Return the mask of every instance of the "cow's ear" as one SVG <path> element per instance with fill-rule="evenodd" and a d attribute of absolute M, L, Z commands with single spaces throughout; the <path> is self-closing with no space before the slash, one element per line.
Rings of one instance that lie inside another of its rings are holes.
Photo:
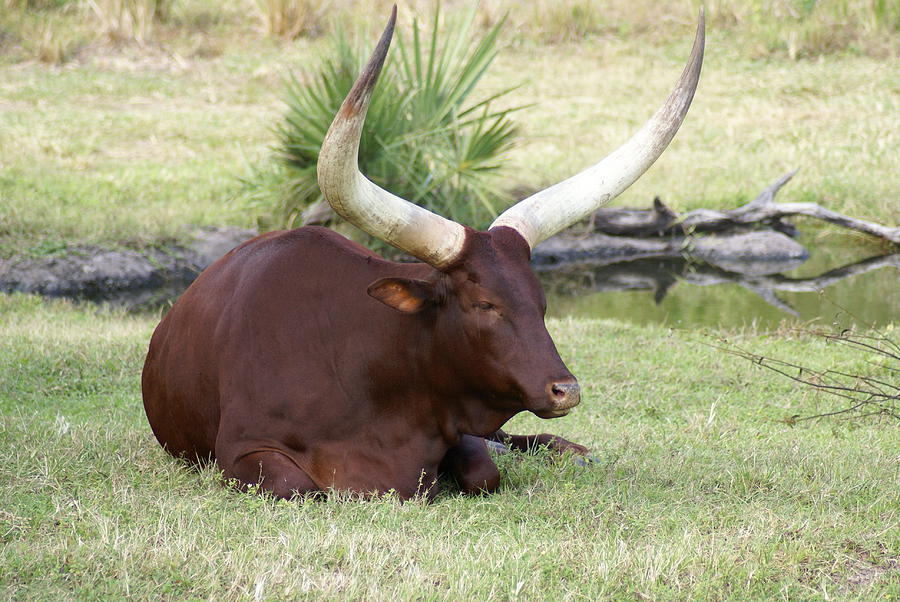
<path fill-rule="evenodd" d="M 404 313 L 414 313 L 420 311 L 434 299 L 435 286 L 427 281 L 402 278 L 382 278 L 372 283 L 367 290 L 368 294 L 386 305 Z"/>

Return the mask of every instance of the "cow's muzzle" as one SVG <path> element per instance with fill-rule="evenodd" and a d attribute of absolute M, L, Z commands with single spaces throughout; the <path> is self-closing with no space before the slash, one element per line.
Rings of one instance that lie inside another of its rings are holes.
<path fill-rule="evenodd" d="M 554 382 L 548 385 L 547 390 L 550 403 L 548 408 L 534 411 L 536 415 L 542 418 L 549 418 L 560 417 L 566 415 L 570 409 L 580 403 L 580 387 L 577 381 Z"/>

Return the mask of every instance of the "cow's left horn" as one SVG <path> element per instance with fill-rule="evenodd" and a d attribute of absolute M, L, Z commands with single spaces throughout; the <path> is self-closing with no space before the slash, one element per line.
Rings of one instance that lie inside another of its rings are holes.
<path fill-rule="evenodd" d="M 390 45 L 396 19 L 396 6 L 394 6 L 389 22 L 373 54 L 340 108 L 322 144 L 317 165 L 318 183 L 325 198 L 337 213 L 364 231 L 438 268 L 446 267 L 458 257 L 465 239 L 464 227 L 394 195 L 371 182 L 358 169 L 358 151 L 362 129 L 371 97 Z"/>
<path fill-rule="evenodd" d="M 527 241 L 532 248 L 542 241 L 588 215 L 602 205 L 616 197 L 641 176 L 663 152 L 679 128 L 690 105 L 699 80 L 704 48 L 705 13 L 701 7 L 698 26 L 690 58 L 677 85 L 664 104 L 634 136 L 600 162 L 569 178 L 521 201 L 499 216 L 490 227 L 506 226 L 517 230 Z"/>

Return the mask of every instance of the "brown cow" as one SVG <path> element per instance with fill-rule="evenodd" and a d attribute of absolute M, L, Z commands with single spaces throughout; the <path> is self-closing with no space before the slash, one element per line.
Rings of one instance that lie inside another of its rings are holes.
<path fill-rule="evenodd" d="M 264 234 L 232 250 L 203 273 L 165 316 L 152 338 L 142 377 L 144 406 L 157 440 L 174 456 L 215 460 L 226 476 L 285 498 L 331 488 L 366 493 L 394 491 L 402 498 L 435 494 L 438 473 L 450 472 L 464 491 L 493 491 L 500 477 L 484 439 L 505 439 L 516 448 L 545 443 L 559 449 L 585 453 L 584 447 L 545 435 L 507 439 L 500 429 L 514 414 L 526 409 L 545 419 L 564 415 L 581 400 L 578 383 L 563 363 L 544 324 L 545 297 L 529 263 L 532 247 L 617 195 L 639 177 L 662 152 L 682 122 L 698 82 L 704 41 L 702 13 L 691 56 L 676 89 L 643 129 L 602 162 L 515 205 L 497 219 L 488 231 L 478 232 L 438 216 L 378 188 L 357 170 L 357 150 L 365 114 L 393 34 L 396 7 L 375 52 L 336 116 L 319 154 L 318 177 L 324 196 L 339 214 L 369 233 L 421 259 L 425 263 L 395 264 L 327 229 L 313 227 Z"/>

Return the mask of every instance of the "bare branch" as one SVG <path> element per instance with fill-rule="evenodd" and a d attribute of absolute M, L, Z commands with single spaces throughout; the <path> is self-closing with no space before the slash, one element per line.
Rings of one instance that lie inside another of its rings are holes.
<path fill-rule="evenodd" d="M 885 382 L 872 375 L 851 373 L 838 369 L 817 370 L 788 361 L 763 356 L 729 344 L 724 339 L 721 344 L 701 343 L 721 351 L 748 360 L 757 365 L 780 374 L 797 383 L 847 401 L 851 405 L 831 411 L 810 416 L 795 415 L 783 420 L 791 425 L 803 420 L 851 414 L 859 418 L 878 415 L 900 418 L 900 386 Z M 867 354 L 874 352 L 892 361 L 900 361 L 898 357 L 884 350 L 882 346 L 896 347 L 896 343 L 882 333 L 877 335 L 861 334 L 848 329 L 837 335 L 799 329 L 794 329 L 798 332 L 845 344 L 851 349 Z M 896 371 L 896 367 L 870 364 L 875 369 L 885 369 Z M 858 412 L 862 409 L 870 410 L 863 413 Z"/>

